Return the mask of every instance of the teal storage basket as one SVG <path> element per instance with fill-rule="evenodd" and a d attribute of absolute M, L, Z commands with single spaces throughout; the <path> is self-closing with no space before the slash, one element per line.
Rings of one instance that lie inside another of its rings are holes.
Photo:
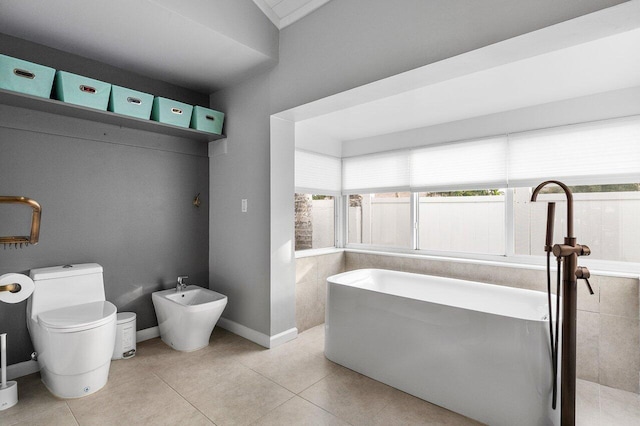
<path fill-rule="evenodd" d="M 106 111 L 108 105 L 111 88 L 111 84 L 63 71 L 56 71 L 55 90 L 56 98 L 64 102 L 101 110 Z"/>
<path fill-rule="evenodd" d="M 108 110 L 120 114 L 148 120 L 150 117 L 154 97 L 153 95 L 114 85 L 112 85 L 109 101 Z"/>
<path fill-rule="evenodd" d="M 23 60 L 0 54 L 0 88 L 39 97 L 49 98 L 51 93 L 55 73 L 55 69 Z"/>
<path fill-rule="evenodd" d="M 152 120 L 167 124 L 188 128 L 190 124 L 193 106 L 188 104 L 165 98 L 159 97 L 154 97 L 153 106 L 151 116 Z"/>
<path fill-rule="evenodd" d="M 195 129 L 220 135 L 222 132 L 224 117 L 224 113 L 199 106 L 194 106 L 190 127 Z"/>

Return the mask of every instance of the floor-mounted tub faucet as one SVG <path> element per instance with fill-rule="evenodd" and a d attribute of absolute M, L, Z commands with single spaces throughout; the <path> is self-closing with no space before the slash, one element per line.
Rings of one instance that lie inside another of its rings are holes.
<path fill-rule="evenodd" d="M 190 278 L 187 276 L 178 276 L 177 279 L 176 292 L 180 292 L 185 289 L 187 285 L 184 282 L 184 280 Z"/>
<path fill-rule="evenodd" d="M 552 183 L 561 187 L 565 193 L 567 200 L 567 235 L 564 239 L 564 244 L 552 244 L 555 203 L 549 203 L 547 214 L 547 226 L 545 244 L 545 250 L 547 254 L 547 269 L 549 300 L 551 305 L 550 286 L 550 264 L 549 259 L 551 251 L 557 259 L 558 269 L 558 290 L 561 264 L 564 263 L 562 277 L 562 291 L 556 293 L 557 301 L 562 295 L 562 312 L 561 375 L 561 426 L 575 426 L 576 374 L 576 328 L 577 306 L 577 279 L 584 279 L 591 294 L 594 294 L 588 279 L 591 275 L 586 267 L 577 266 L 577 256 L 590 255 L 590 250 L 587 246 L 577 244 L 576 239 L 573 234 L 573 199 L 571 191 L 566 185 L 559 181 L 551 180 L 542 183 L 535 188 L 530 201 L 535 202 L 541 189 L 547 185 Z M 556 307 L 556 319 L 555 346 L 553 340 L 553 331 L 550 323 L 550 334 L 553 357 L 554 382 L 553 389 L 553 408 L 556 409 L 556 394 L 558 339 L 558 323 L 559 313 Z"/>

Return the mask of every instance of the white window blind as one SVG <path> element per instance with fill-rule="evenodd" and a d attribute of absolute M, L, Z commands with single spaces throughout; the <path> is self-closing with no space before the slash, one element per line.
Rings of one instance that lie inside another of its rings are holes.
<path fill-rule="evenodd" d="M 640 117 L 623 118 L 521 133 L 509 136 L 509 147 L 508 164 L 509 186 L 513 187 L 524 186 L 533 186 L 545 180 L 552 179 L 559 180 L 569 185 L 640 182 Z"/>
<path fill-rule="evenodd" d="M 545 180 L 552 179 L 559 180 L 569 185 L 621 183 L 640 182 L 640 116 L 629 117 L 513 134 L 506 136 L 432 146 L 346 158 L 342 162 L 342 190 L 344 194 L 404 191 L 443 191 L 459 189 L 477 189 L 534 186 Z"/>
<path fill-rule="evenodd" d="M 342 163 L 343 167 L 342 172 L 342 194 L 372 193 L 406 191 L 410 190 L 409 159 L 409 151 L 404 150 L 402 151 L 393 151 L 376 154 L 355 157 L 343 158 Z"/>
<path fill-rule="evenodd" d="M 500 137 L 434 146 L 410 150 L 410 162 L 411 188 L 413 192 L 426 191 L 442 191 L 458 189 L 473 189 L 502 188 L 507 186 L 507 175 L 506 171 L 507 157 L 507 137 Z"/>
<path fill-rule="evenodd" d="M 339 195 L 341 190 L 341 159 L 316 153 L 299 150 L 295 150 L 295 190 L 299 193 L 333 195 Z"/>

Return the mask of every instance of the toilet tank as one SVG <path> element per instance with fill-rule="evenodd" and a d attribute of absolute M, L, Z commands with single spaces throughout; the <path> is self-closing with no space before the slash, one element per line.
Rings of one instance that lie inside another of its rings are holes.
<path fill-rule="evenodd" d="M 30 276 L 35 285 L 34 291 L 27 304 L 27 315 L 34 320 L 39 313 L 55 309 L 87 303 L 105 300 L 103 277 L 103 269 L 101 265 L 94 263 L 87 263 L 34 269 L 30 270 Z"/>

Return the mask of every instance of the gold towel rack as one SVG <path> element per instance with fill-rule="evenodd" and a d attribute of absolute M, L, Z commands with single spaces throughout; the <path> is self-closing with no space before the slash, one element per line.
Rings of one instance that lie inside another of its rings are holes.
<path fill-rule="evenodd" d="M 41 216 L 41 207 L 39 203 L 29 198 L 20 196 L 0 196 L 0 204 L 4 203 L 7 204 L 24 204 L 29 206 L 33 209 L 32 216 L 30 234 L 29 236 L 12 236 L 0 237 L 0 244 L 37 244 L 39 239 L 40 224 Z"/>

